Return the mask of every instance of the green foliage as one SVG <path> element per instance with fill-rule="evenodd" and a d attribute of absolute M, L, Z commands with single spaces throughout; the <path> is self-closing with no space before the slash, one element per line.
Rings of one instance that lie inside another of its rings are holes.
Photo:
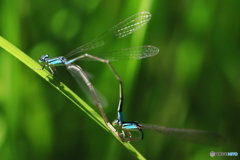
<path fill-rule="evenodd" d="M 28 63 L 24 64 L 9 54 L 14 52 L 11 47 L 6 50 L 0 50 L 0 159 L 14 160 L 39 159 L 107 159 L 132 159 L 138 156 L 132 154 L 110 134 L 104 130 L 105 126 L 98 114 L 97 108 L 93 106 L 92 111 L 87 111 L 87 104 L 91 104 L 63 66 L 58 68 L 61 80 L 66 86 L 49 76 L 49 72 L 33 69 L 35 67 L 41 67 L 35 62 L 43 54 L 48 54 L 52 57 L 64 55 L 79 46 L 93 39 L 122 20 L 140 11 L 150 11 L 153 17 L 148 24 L 132 35 L 103 47 L 93 50 L 90 54 L 102 53 L 118 49 L 150 44 L 159 48 L 161 52 L 154 57 L 136 61 L 111 63 L 123 80 L 124 90 L 124 113 L 126 121 L 135 121 L 175 128 L 201 129 L 220 133 L 228 138 L 229 144 L 220 148 L 201 146 L 180 141 L 149 131 L 145 131 L 145 140 L 130 143 L 147 159 L 208 159 L 210 151 L 238 151 L 240 138 L 239 128 L 237 124 L 240 104 L 239 98 L 240 92 L 239 77 L 240 63 L 239 34 L 240 22 L 238 17 L 239 13 L 239 4 L 238 0 L 226 1 L 204 1 L 200 0 L 188 1 L 139 1 L 135 0 L 125 1 L 78 0 L 62 1 L 30 1 L 2 0 L 0 7 L 0 35 L 25 53 L 35 61 L 30 60 L 25 54 L 13 54 Z M 110 121 L 115 119 L 118 100 L 118 85 L 117 81 L 107 67 L 97 62 L 77 62 L 81 67 L 92 75 L 92 83 L 104 96 L 109 103 L 104 109 Z M 40 75 L 55 87 L 50 87 L 39 75 Z M 67 86 L 87 103 L 85 103 L 69 90 Z M 71 103 L 66 97 L 72 99 L 76 104 Z M 83 108 L 84 112 L 78 109 L 76 105 Z M 225 157 L 213 157 L 217 159 L 225 159 Z M 64 97 L 60 92 L 65 93 Z M 93 123 L 92 118 L 97 122 Z"/>

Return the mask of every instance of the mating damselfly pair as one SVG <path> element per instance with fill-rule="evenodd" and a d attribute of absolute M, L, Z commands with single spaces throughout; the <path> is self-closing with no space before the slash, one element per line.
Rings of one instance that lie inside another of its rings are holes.
<path fill-rule="evenodd" d="M 124 49 L 119 50 L 103 54 L 91 55 L 87 52 L 96 48 L 104 45 L 116 39 L 124 37 L 131 34 L 144 25 L 151 19 L 151 14 L 148 12 L 140 12 L 129 17 L 113 27 L 95 39 L 79 47 L 67 54 L 68 55 L 52 58 L 50 58 L 49 55 L 43 55 L 39 60 L 39 61 L 43 67 L 42 68 L 48 67 L 53 75 L 56 71 L 55 66 L 66 66 L 68 70 L 77 82 L 84 81 L 90 92 L 95 105 L 97 106 L 103 118 L 109 129 L 117 135 L 122 141 L 127 142 L 143 139 L 143 133 L 142 129 L 147 129 L 154 130 L 160 133 L 172 136 L 176 138 L 196 143 L 211 145 L 218 145 L 224 143 L 225 139 L 220 135 L 216 133 L 207 132 L 205 131 L 195 130 L 167 128 L 155 125 L 147 124 L 140 124 L 137 122 L 125 122 L 123 116 L 122 109 L 123 111 L 123 87 L 121 78 L 111 64 L 110 61 L 132 60 L 136 60 L 144 58 L 151 57 L 155 55 L 159 52 L 159 48 L 149 45 L 141 46 Z M 94 88 L 87 76 L 80 66 L 74 63 L 78 60 L 98 61 L 107 65 L 117 79 L 119 83 L 119 102 L 117 110 L 117 120 L 116 118 L 111 125 L 105 113 Z M 135 131 L 139 132 L 139 136 L 133 137 L 130 131 Z M 77 53 L 83 53 L 81 56 L 74 57 Z"/>

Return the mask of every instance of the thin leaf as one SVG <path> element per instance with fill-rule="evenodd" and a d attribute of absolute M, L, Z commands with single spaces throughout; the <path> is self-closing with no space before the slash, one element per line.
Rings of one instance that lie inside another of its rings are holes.
<path fill-rule="evenodd" d="M 102 118 L 99 114 L 88 105 L 79 97 L 65 85 L 61 82 L 59 84 L 59 81 L 52 76 L 50 74 L 47 70 L 35 69 L 41 67 L 37 62 L 32 59 L 27 55 L 13 45 L 2 37 L 0 35 L 0 46 L 9 53 L 11 54 L 18 59 L 35 72 L 48 82 L 60 92 L 69 99 L 78 107 L 83 111 L 92 119 L 97 123 L 104 129 L 109 132 L 110 131 L 107 127 Z M 111 132 L 114 137 L 121 143 L 139 159 L 146 159 L 129 143 L 125 143 L 120 140 L 115 134 Z"/>

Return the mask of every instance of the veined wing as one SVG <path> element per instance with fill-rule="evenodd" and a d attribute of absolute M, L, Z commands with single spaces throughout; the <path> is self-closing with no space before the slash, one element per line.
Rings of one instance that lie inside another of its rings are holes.
<path fill-rule="evenodd" d="M 151 18 L 151 14 L 148 12 L 141 12 L 136 14 L 135 14 L 124 20 L 107 31 L 95 39 L 77 48 L 66 55 L 64 56 L 67 58 L 77 53 L 85 52 L 90 50 L 104 45 L 115 39 L 121 38 L 126 36 L 134 32 L 149 21 Z"/>
<path fill-rule="evenodd" d="M 140 124 L 142 129 L 146 129 L 153 130 L 159 133 L 166 135 L 171 136 L 178 139 L 191 142 L 194 143 L 205 145 L 213 146 L 217 146 L 225 144 L 227 140 L 221 135 L 217 133 L 204 131 L 198 130 L 186 129 L 168 128 L 150 124 Z"/>
<path fill-rule="evenodd" d="M 101 54 L 97 54 L 96 57 L 97 57 L 111 61 L 120 61 L 135 60 L 142 59 L 147 57 L 151 57 L 155 55 L 159 52 L 159 50 L 158 48 L 153 46 L 147 45 L 148 46 L 143 46 L 128 48 L 115 51 L 107 53 Z M 87 58 L 83 58 L 80 60 L 97 61 L 91 58 L 89 58 L 85 57 Z"/>

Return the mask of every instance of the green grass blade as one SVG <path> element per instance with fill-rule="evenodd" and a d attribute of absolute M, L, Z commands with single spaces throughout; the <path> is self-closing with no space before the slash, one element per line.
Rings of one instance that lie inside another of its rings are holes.
<path fill-rule="evenodd" d="M 37 62 L 32 59 L 27 55 L 10 43 L 2 37 L 0 35 L 0 46 L 9 53 L 11 54 L 22 62 L 31 69 L 38 74 L 48 82 L 60 92 L 69 99 L 92 119 L 97 123 L 104 129 L 109 132 L 110 131 L 107 127 L 102 118 L 99 114 L 88 105 L 79 97 L 65 85 L 61 82 L 59 84 L 59 81 L 52 76 L 50 74 L 47 70 L 33 69 L 36 68 L 40 68 L 40 66 Z M 119 140 L 114 133 L 111 132 L 114 137 L 121 143 L 139 159 L 146 159 L 129 143 L 124 143 Z"/>

